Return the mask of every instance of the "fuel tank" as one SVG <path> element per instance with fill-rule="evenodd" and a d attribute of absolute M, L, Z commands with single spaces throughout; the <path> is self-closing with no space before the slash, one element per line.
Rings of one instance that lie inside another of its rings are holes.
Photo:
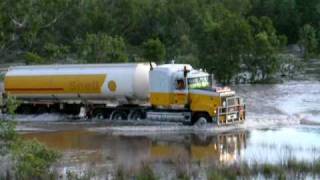
<path fill-rule="evenodd" d="M 125 101 L 147 101 L 149 97 L 149 75 L 150 67 L 149 63 L 137 63 L 135 64 L 93 64 L 71 65 L 50 65 L 22 66 L 10 67 L 5 75 L 4 86 L 5 91 L 8 95 L 17 97 L 18 99 L 27 100 L 48 100 L 52 101 L 63 100 L 73 101 L 86 100 L 103 101 L 107 100 L 120 102 Z"/>

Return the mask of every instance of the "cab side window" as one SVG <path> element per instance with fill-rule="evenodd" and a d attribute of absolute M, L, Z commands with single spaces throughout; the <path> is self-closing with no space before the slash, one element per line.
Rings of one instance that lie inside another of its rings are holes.
<path fill-rule="evenodd" d="M 185 83 L 183 79 L 179 79 L 177 80 L 176 81 L 176 89 L 181 90 L 185 89 Z"/>

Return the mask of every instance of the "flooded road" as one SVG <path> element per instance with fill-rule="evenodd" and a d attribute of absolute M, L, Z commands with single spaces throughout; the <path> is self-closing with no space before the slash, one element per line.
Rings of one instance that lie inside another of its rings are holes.
<path fill-rule="evenodd" d="M 235 88 L 239 95 L 244 97 L 247 105 L 248 113 L 246 125 L 254 127 L 257 126 L 259 127 L 265 124 L 268 128 L 269 125 L 279 125 L 306 124 L 312 123 L 313 124 L 320 124 L 320 81 L 292 81 L 283 84 L 265 85 L 258 84 L 256 85 L 240 85 Z"/>
<path fill-rule="evenodd" d="M 91 170 L 105 178 L 120 167 L 128 171 L 134 172 L 140 168 L 141 164 L 147 163 L 158 172 L 160 177 L 165 177 L 176 168 L 184 168 L 197 172 L 195 177 L 201 177 L 201 173 L 212 163 L 224 163 L 229 164 L 244 161 L 251 163 L 280 163 L 289 158 L 293 158 L 310 162 L 320 158 L 320 81 L 308 81 L 300 82 L 296 81 L 282 84 L 270 85 L 240 85 L 233 88 L 246 100 L 247 108 L 247 121 L 242 125 L 231 127 L 216 127 L 210 126 L 202 128 L 198 128 L 176 124 L 155 124 L 131 125 L 127 123 L 115 125 L 104 122 L 80 122 L 40 122 L 41 118 L 32 122 L 25 122 L 20 124 L 21 132 L 26 140 L 35 138 L 51 147 L 63 152 L 63 157 L 55 167 L 63 174 L 70 170 L 75 171 Z"/>

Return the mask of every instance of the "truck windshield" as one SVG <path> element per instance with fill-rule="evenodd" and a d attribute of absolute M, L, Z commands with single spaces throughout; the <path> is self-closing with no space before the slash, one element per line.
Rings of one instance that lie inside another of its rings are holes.
<path fill-rule="evenodd" d="M 208 78 L 208 76 L 204 76 L 204 77 L 188 78 L 188 87 L 191 89 L 205 89 L 210 88 L 209 76 Z"/>

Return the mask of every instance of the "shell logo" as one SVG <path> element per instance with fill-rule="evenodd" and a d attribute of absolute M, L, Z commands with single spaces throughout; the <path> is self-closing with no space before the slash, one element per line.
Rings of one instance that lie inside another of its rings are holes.
<path fill-rule="evenodd" d="M 116 82 L 112 80 L 110 82 L 109 80 L 108 87 L 108 88 L 111 92 L 115 92 L 117 87 Z"/>

